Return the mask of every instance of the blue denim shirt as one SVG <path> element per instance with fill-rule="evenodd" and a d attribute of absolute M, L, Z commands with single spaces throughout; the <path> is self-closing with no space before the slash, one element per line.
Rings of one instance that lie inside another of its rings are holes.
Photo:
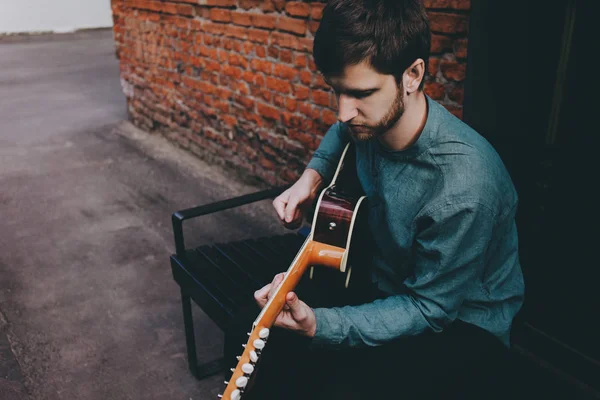
<path fill-rule="evenodd" d="M 388 296 L 363 305 L 332 308 L 315 308 L 317 328 L 311 347 L 339 348 L 344 347 L 377 346 L 403 336 L 416 335 L 428 330 L 439 332 L 456 319 L 479 326 L 497 336 L 505 346 L 510 347 L 510 330 L 513 318 L 522 305 L 524 294 L 524 283 L 518 255 L 518 240 L 515 219 L 518 197 L 508 172 L 494 148 L 480 135 L 432 99 L 427 96 L 428 112 L 426 124 L 417 141 L 410 147 L 401 151 L 388 151 L 376 140 L 355 143 L 358 177 L 369 200 L 368 226 L 375 243 L 371 268 L 373 282 Z M 351 140 L 345 124 L 338 122 L 330 127 L 307 166 L 321 174 L 330 183 L 344 147 Z"/>

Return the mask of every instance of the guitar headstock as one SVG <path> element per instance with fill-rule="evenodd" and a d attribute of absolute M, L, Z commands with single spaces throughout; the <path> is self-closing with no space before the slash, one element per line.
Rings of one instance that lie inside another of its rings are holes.
<path fill-rule="evenodd" d="M 255 371 L 260 360 L 261 355 L 267 343 L 270 331 L 267 327 L 253 327 L 252 331 L 248 333 L 249 337 L 247 343 L 242 345 L 244 349 L 243 353 L 237 357 L 238 361 L 236 368 L 232 368 L 232 375 L 229 381 L 225 381 L 226 387 L 224 393 L 218 397 L 227 400 L 241 400 L 245 391 L 249 390 L 252 385 L 252 381 Z"/>

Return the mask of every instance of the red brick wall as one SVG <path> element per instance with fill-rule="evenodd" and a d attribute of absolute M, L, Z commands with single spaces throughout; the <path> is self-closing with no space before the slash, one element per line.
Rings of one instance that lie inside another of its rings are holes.
<path fill-rule="evenodd" d="M 143 129 L 160 133 L 201 157 L 220 162 L 270 184 L 289 182 L 298 177 L 329 126 L 336 121 L 335 98 L 317 74 L 312 57 L 312 39 L 320 20 L 323 3 L 275 0 L 112 0 L 116 52 L 120 62 L 122 84 L 132 122 Z M 427 79 L 426 92 L 458 116 L 462 117 L 463 83 L 465 77 L 468 19 L 470 0 L 425 0 L 431 20 L 432 35 L 431 78 Z"/>

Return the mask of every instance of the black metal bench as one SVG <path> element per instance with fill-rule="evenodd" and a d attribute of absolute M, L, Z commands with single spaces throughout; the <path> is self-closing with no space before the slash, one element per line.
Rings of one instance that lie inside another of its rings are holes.
<path fill-rule="evenodd" d="M 189 371 L 197 378 L 201 379 L 223 371 L 225 364 L 223 358 L 198 365 L 191 306 L 191 299 L 223 330 L 231 317 L 248 299 L 254 291 L 271 281 L 275 274 L 287 268 L 300 247 L 306 235 L 305 231 L 270 237 L 256 238 L 234 242 L 206 245 L 190 249 L 185 248 L 183 233 L 183 221 L 275 197 L 290 186 L 285 186 L 271 189 L 176 212 L 172 216 L 173 231 L 175 239 L 176 253 L 170 256 L 173 277 L 180 287 L 184 321 Z M 257 258 L 265 262 L 256 263 Z"/>
<path fill-rule="evenodd" d="M 238 309 L 253 300 L 252 294 L 257 289 L 270 282 L 275 274 L 287 269 L 307 236 L 310 228 L 306 226 L 296 232 L 211 244 L 189 249 L 185 247 L 183 235 L 183 221 L 268 199 L 272 199 L 289 187 L 287 185 L 176 212 L 172 216 L 172 220 L 176 251 L 170 258 L 173 277 L 180 287 L 186 340 L 188 365 L 190 371 L 198 380 L 225 371 L 226 364 L 223 358 L 198 364 L 191 307 L 192 299 L 223 331 Z M 559 365 L 544 368 L 516 352 L 511 352 L 512 356 L 505 368 L 513 370 L 518 382 L 518 392 L 527 395 L 519 398 L 537 398 L 540 393 L 554 394 L 559 393 L 570 398 L 595 398 L 593 394 L 589 397 L 590 393 L 572 382 L 557 379 L 549 370 L 564 367 Z M 331 277 L 326 275 L 324 279 L 310 281 L 304 276 L 301 285 L 326 285 L 331 283 Z M 518 334 L 515 348 L 530 347 L 522 334 Z M 518 333 L 522 331 L 523 321 L 515 320 L 515 329 Z"/>

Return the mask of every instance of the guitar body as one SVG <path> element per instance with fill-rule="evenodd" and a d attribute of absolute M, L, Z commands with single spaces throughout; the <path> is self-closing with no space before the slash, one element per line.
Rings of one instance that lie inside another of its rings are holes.
<path fill-rule="evenodd" d="M 351 141 L 345 148 L 331 183 L 321 193 L 318 199 L 310 233 L 286 272 L 283 280 L 260 313 L 253 325 L 243 352 L 238 358 L 238 362 L 223 394 L 218 396 L 228 400 L 240 400 L 251 390 L 253 378 L 262 351 L 268 343 L 268 336 L 276 318 L 284 306 L 287 293 L 294 290 L 306 270 L 310 268 L 310 277 L 314 276 L 316 267 L 325 267 L 338 275 L 343 276 L 344 286 L 349 288 L 352 269 L 350 260 L 351 255 L 353 260 L 365 252 L 359 250 L 357 235 L 355 233 L 364 229 L 366 222 L 365 202 L 366 198 L 357 179 L 354 145 Z"/>

